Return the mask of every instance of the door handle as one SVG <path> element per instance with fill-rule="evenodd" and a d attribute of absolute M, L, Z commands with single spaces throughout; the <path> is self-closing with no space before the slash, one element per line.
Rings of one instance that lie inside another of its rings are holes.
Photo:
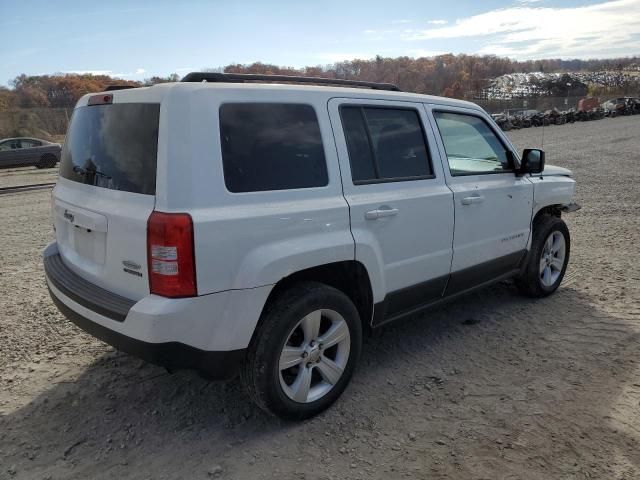
<path fill-rule="evenodd" d="M 464 197 L 461 202 L 463 206 L 464 205 L 478 204 L 483 202 L 484 201 L 484 197 L 480 195 L 475 195 L 468 197 Z"/>
<path fill-rule="evenodd" d="M 384 207 L 380 207 L 380 208 L 373 210 L 365 212 L 365 219 L 370 220 L 374 220 L 379 218 L 386 217 L 394 216 L 398 214 L 399 210 L 395 208 Z"/>

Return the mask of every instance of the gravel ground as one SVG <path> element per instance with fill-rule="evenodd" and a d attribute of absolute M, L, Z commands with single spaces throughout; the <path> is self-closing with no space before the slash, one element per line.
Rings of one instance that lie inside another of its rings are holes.
<path fill-rule="evenodd" d="M 640 202 L 640 116 L 545 128 L 545 146 L 548 162 L 573 169 L 578 182 L 577 199 L 584 209 L 566 218 L 573 236 L 570 267 L 558 293 L 544 300 L 522 299 L 510 283 L 503 283 L 406 322 L 399 323 L 366 340 L 362 361 L 351 385 L 333 408 L 309 422 L 293 424 L 265 416 L 251 404 L 237 383 L 210 383 L 189 372 L 172 374 L 116 351 L 76 329 L 57 312 L 46 295 L 39 251 L 53 236 L 49 214 L 49 191 L 0 196 L 0 466 L 0 479 L 120 478 L 161 479 L 251 478 L 342 479 L 437 478 L 492 479 L 640 479 L 640 263 L 638 206 Z M 510 133 L 517 147 L 540 146 L 541 128 Z"/>

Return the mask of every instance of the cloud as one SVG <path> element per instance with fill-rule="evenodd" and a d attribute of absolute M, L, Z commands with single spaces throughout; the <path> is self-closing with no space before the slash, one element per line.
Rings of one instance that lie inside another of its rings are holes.
<path fill-rule="evenodd" d="M 69 71 L 63 71 L 63 73 L 68 74 L 74 74 L 81 75 L 85 74 L 92 75 L 110 75 L 112 74 L 112 70 L 71 70 Z"/>
<path fill-rule="evenodd" d="M 147 71 L 143 68 L 138 68 L 133 72 L 115 72 L 112 70 L 71 70 L 61 72 L 63 73 L 68 74 L 85 75 L 83 74 L 94 75 L 106 75 L 115 78 L 133 78 L 142 76 Z"/>
<path fill-rule="evenodd" d="M 406 19 L 402 19 L 398 20 L 394 20 L 390 23 L 395 24 L 407 24 L 412 22 L 412 20 Z"/>
<path fill-rule="evenodd" d="M 410 56 L 418 58 L 423 57 L 433 57 L 447 53 L 448 52 L 441 51 L 422 49 L 410 49 L 406 51 Z"/>
<path fill-rule="evenodd" d="M 458 20 L 453 24 L 444 27 L 415 31 L 410 34 L 403 34 L 402 38 L 412 41 L 476 37 L 481 44 L 476 53 L 500 55 L 523 59 L 556 57 L 589 58 L 636 54 L 640 53 L 640 0 L 617 0 L 582 7 L 562 8 L 519 6 L 495 10 Z"/>
<path fill-rule="evenodd" d="M 375 54 L 353 53 L 331 52 L 322 52 L 324 53 L 319 53 L 313 56 L 319 61 L 332 63 L 357 59 L 370 59 L 376 56 Z"/>
<path fill-rule="evenodd" d="M 428 24 L 439 25 L 444 25 L 448 23 L 448 21 L 443 19 L 434 19 L 436 20 L 431 20 L 427 21 Z"/>

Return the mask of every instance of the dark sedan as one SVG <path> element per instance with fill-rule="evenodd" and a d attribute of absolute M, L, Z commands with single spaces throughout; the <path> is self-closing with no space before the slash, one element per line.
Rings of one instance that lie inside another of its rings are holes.
<path fill-rule="evenodd" d="M 61 151 L 61 145 L 56 143 L 49 142 L 45 140 L 33 138 L 20 137 L 0 140 L 0 168 L 27 166 L 35 166 L 38 168 L 51 168 L 56 166 L 60 159 Z"/>

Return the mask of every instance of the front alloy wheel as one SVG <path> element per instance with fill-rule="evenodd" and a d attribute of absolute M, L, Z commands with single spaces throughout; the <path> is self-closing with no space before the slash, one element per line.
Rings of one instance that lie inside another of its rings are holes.
<path fill-rule="evenodd" d="M 533 297 L 544 297 L 554 292 L 559 286 L 564 276 L 568 264 L 570 251 L 570 238 L 569 231 L 564 221 L 559 217 L 548 215 L 544 215 L 536 219 L 533 226 L 533 236 L 529 253 L 522 271 L 517 280 L 517 285 L 523 294 Z"/>
<path fill-rule="evenodd" d="M 558 279 L 562 272 L 564 267 L 566 248 L 564 237 L 560 231 L 555 231 L 550 234 L 545 242 L 540 259 L 540 266 L 539 270 L 541 283 L 547 288 L 551 288 Z"/>

